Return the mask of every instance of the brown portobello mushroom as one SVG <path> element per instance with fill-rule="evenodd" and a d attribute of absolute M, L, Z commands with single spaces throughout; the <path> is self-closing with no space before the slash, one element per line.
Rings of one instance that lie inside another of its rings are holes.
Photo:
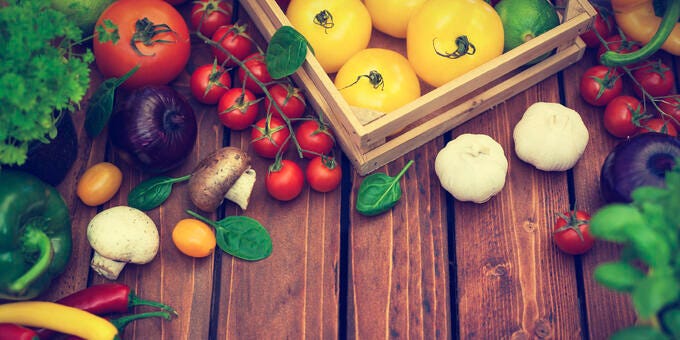
<path fill-rule="evenodd" d="M 189 192 L 191 200 L 198 209 L 208 212 L 214 212 L 226 196 L 245 210 L 250 196 L 255 179 L 255 171 L 250 168 L 250 157 L 245 151 L 235 147 L 223 147 L 210 154 L 196 166 L 189 181 Z"/>

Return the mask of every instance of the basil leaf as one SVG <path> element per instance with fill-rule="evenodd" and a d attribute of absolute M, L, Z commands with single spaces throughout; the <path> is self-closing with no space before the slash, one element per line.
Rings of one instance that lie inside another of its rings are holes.
<path fill-rule="evenodd" d="M 274 34 L 270 40 L 265 55 L 265 62 L 270 75 L 274 79 L 280 79 L 291 75 L 304 63 L 308 47 L 308 42 L 300 33 L 290 26 L 281 26 Z"/>
<path fill-rule="evenodd" d="M 641 318 L 648 318 L 656 314 L 666 306 L 677 300 L 680 296 L 680 288 L 672 275 L 657 276 L 651 275 L 644 278 L 636 287 L 631 296 L 635 309 Z"/>
<path fill-rule="evenodd" d="M 89 105 L 86 112 L 86 116 L 84 124 L 87 134 L 92 138 L 98 136 L 104 128 L 108 122 L 112 112 L 114 103 L 115 91 L 123 82 L 129 78 L 140 68 L 138 64 L 120 78 L 110 78 L 101 83 L 95 92 L 89 100 Z"/>
<path fill-rule="evenodd" d="M 652 326 L 641 325 L 639 326 L 633 326 L 626 328 L 620 330 L 613 334 L 610 340 L 651 340 L 668 340 L 669 338 Z"/>
<path fill-rule="evenodd" d="M 402 193 L 399 183 L 400 178 L 404 175 L 409 167 L 414 163 L 411 159 L 400 172 L 395 177 L 391 177 L 383 173 L 376 173 L 368 176 L 364 179 L 359 188 L 356 205 L 357 212 L 367 216 L 372 216 L 377 215 L 386 211 L 393 207 L 400 200 Z"/>
<path fill-rule="evenodd" d="M 164 176 L 153 177 L 142 182 L 130 191 L 127 198 L 129 206 L 144 211 L 153 209 L 159 206 L 168 199 L 171 193 L 173 184 L 190 179 L 190 175 L 179 177 L 180 178 L 175 178 Z"/>
<path fill-rule="evenodd" d="M 594 271 L 594 277 L 597 282 L 613 290 L 624 292 L 630 292 L 634 289 L 636 284 L 644 278 L 645 274 L 637 268 L 625 262 L 610 262 L 598 265 Z"/>

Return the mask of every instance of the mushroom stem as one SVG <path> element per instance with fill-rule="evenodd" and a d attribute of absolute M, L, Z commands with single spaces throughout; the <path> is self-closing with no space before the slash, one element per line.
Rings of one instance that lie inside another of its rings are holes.
<path fill-rule="evenodd" d="M 116 280 L 123 269 L 127 262 L 116 261 L 103 256 L 97 252 L 95 252 L 92 258 L 91 263 L 91 268 L 96 272 L 101 275 L 110 280 Z"/>

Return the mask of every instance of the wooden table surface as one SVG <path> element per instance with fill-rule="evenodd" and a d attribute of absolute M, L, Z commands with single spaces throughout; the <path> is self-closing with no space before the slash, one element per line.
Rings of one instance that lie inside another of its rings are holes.
<path fill-rule="evenodd" d="M 599 241 L 587 255 L 571 256 L 560 252 L 552 242 L 551 227 L 558 213 L 574 207 L 593 212 L 603 204 L 598 195 L 599 171 L 605 156 L 618 141 L 605 133 L 601 120 L 602 110 L 583 103 L 578 94 L 578 79 L 585 69 L 594 63 L 594 51 L 588 51 L 581 61 L 378 170 L 394 175 L 410 160 L 416 161 L 401 181 L 403 198 L 389 213 L 365 218 L 354 210 L 357 191 L 362 179 L 343 158 L 344 178 L 340 189 L 322 195 L 306 187 L 298 198 L 289 202 L 279 202 L 267 195 L 262 178 L 270 161 L 254 156 L 254 165 L 259 177 L 247 212 L 228 202 L 208 217 L 219 218 L 228 215 L 246 215 L 257 219 L 268 229 L 274 242 L 271 257 L 258 262 L 242 261 L 220 251 L 206 258 L 195 259 L 182 255 L 171 242 L 172 228 L 192 206 L 184 185 L 177 185 L 168 202 L 148 213 L 160 228 L 161 248 L 155 260 L 145 265 L 127 265 L 117 281 L 130 285 L 141 297 L 163 301 L 177 309 L 180 315 L 169 322 L 156 319 L 138 321 L 127 328 L 124 339 L 318 339 L 349 338 L 373 339 L 396 338 L 430 339 L 445 338 L 484 339 L 603 339 L 636 321 L 629 297 L 608 291 L 593 280 L 592 273 L 596 264 L 618 257 L 618 247 Z M 73 256 L 66 270 L 40 299 L 53 300 L 88 286 L 108 281 L 88 269 L 92 252 L 84 233 L 88 222 L 101 209 L 126 204 L 127 193 L 142 180 L 151 177 L 120 160 L 108 144 L 106 134 L 92 140 L 83 129 L 84 112 L 74 114 L 80 139 L 78 160 L 59 189 L 69 205 L 73 221 Z M 559 102 L 580 112 L 591 135 L 585 154 L 572 170 L 561 172 L 542 172 L 516 158 L 511 132 L 527 107 L 536 101 Z M 463 133 L 487 133 L 502 145 L 510 166 L 504 190 L 485 204 L 456 202 L 441 186 L 434 172 L 434 158 L 447 141 Z M 218 123 L 216 108 L 191 101 L 198 118 L 199 132 L 194 152 L 183 166 L 168 173 L 171 177 L 186 174 L 208 153 L 226 144 L 249 149 L 249 133 L 229 132 Z M 75 182 L 90 165 L 106 160 L 121 166 L 125 179 L 118 195 L 102 207 L 86 207 L 75 195 Z M 195 67 L 209 59 L 203 54 L 194 52 L 186 70 L 172 85 L 188 96 L 188 76 Z M 93 85 L 101 81 L 97 73 L 93 72 Z M 196 40 L 196 50 L 206 47 Z"/>

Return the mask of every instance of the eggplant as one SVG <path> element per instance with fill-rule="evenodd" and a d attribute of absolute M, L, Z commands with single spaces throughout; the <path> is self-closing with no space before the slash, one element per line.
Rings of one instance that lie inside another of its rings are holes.
<path fill-rule="evenodd" d="M 197 134 L 197 124 L 194 112 L 191 106 L 184 97 L 171 87 L 163 85 L 150 85 L 136 89 L 128 94 L 125 98 L 116 103 L 116 107 L 109 124 L 109 136 L 120 157 L 136 165 L 145 172 L 162 173 L 177 167 L 182 164 L 193 149 Z"/>
<path fill-rule="evenodd" d="M 649 186 L 665 188 L 665 173 L 672 169 L 680 159 L 680 139 L 661 133 L 651 132 L 640 134 L 620 143 L 608 154 L 601 168 L 600 183 L 600 191 L 603 199 L 608 203 L 618 202 L 627 203 L 632 202 L 631 194 L 637 188 L 643 186 Z"/>

